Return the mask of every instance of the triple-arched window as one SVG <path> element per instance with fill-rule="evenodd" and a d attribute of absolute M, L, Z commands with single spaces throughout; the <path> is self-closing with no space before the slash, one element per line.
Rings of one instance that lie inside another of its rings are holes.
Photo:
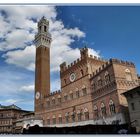
<path fill-rule="evenodd" d="M 53 124 L 56 124 L 56 117 L 57 116 L 53 115 L 52 120 Z"/>
<path fill-rule="evenodd" d="M 70 99 L 73 99 L 73 93 L 74 92 L 70 91 Z"/>
<path fill-rule="evenodd" d="M 65 122 L 68 123 L 69 123 L 69 113 L 67 111 L 65 114 Z"/>
<path fill-rule="evenodd" d="M 58 95 L 58 103 L 61 103 L 61 97 L 62 96 Z"/>
<path fill-rule="evenodd" d="M 82 89 L 83 95 L 87 95 L 87 89 L 85 85 L 83 85 Z"/>
<path fill-rule="evenodd" d="M 111 100 L 109 102 L 109 106 L 110 112 L 111 114 L 115 114 L 116 112 L 116 110 L 114 102 Z"/>
<path fill-rule="evenodd" d="M 104 103 L 101 103 L 101 113 L 102 117 L 105 116 L 106 116 L 106 107 Z"/>
<path fill-rule="evenodd" d="M 55 103 L 55 98 L 53 96 L 52 101 L 53 106 Z"/>
<path fill-rule="evenodd" d="M 94 113 L 96 118 L 99 117 L 98 110 L 98 108 L 95 104 L 94 106 L 93 110 L 94 108 Z"/>
<path fill-rule="evenodd" d="M 47 107 L 50 107 L 50 101 L 51 100 L 47 99 Z"/>
<path fill-rule="evenodd" d="M 108 84 L 109 83 L 111 79 L 110 80 L 110 75 L 107 70 L 105 73 L 104 80 L 105 78 L 105 84 Z"/>
<path fill-rule="evenodd" d="M 89 120 L 89 112 L 87 108 L 84 109 L 85 120 Z"/>
<path fill-rule="evenodd" d="M 101 85 L 102 87 L 102 80 L 100 76 L 99 76 L 97 80 L 99 81 L 97 81 L 98 83 L 99 88 Z"/>
<path fill-rule="evenodd" d="M 58 116 L 59 124 L 62 124 L 62 115 L 60 113 Z"/>
<path fill-rule="evenodd" d="M 76 98 L 79 98 L 80 96 L 79 90 L 80 89 L 76 88 Z"/>
<path fill-rule="evenodd" d="M 78 121 L 81 121 L 82 117 L 81 119 L 82 115 L 82 114 L 80 110 L 79 111 L 78 109 L 77 114 Z"/>

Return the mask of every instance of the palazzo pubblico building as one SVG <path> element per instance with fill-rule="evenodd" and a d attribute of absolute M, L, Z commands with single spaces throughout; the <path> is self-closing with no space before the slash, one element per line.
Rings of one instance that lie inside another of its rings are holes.
<path fill-rule="evenodd" d="M 127 101 L 125 97 L 122 93 L 139 86 L 139 80 L 134 63 L 120 60 L 116 59 L 104 60 L 88 54 L 88 48 L 84 47 L 85 48 L 80 49 L 80 58 L 79 58 L 70 64 L 64 62 L 60 65 L 60 69 L 61 89 L 50 94 L 50 56 L 51 42 L 52 40 L 51 35 L 48 30 L 49 28 L 49 21 L 43 17 L 38 23 L 38 32 L 35 37 L 36 53 L 35 85 L 35 118 L 43 120 L 43 126 L 48 127 L 59 127 L 74 126 L 90 124 L 123 124 L 129 122 L 128 107 Z"/>

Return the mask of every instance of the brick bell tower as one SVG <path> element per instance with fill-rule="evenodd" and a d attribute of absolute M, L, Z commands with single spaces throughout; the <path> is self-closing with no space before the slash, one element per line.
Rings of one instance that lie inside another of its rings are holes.
<path fill-rule="evenodd" d="M 43 17 L 42 17 L 40 21 L 38 23 L 38 32 L 35 36 L 36 53 L 35 68 L 35 114 L 38 115 L 45 110 L 46 106 L 46 98 L 50 93 L 50 51 L 51 39 L 52 41 L 51 36 L 48 30 L 49 28 L 49 21 Z"/>

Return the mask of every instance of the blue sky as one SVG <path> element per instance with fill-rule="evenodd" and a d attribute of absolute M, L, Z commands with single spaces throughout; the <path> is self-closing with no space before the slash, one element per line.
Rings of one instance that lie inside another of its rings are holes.
<path fill-rule="evenodd" d="M 90 48 L 90 53 L 94 55 L 99 56 L 105 59 L 114 58 L 135 62 L 138 73 L 140 73 L 139 57 L 140 47 L 140 6 L 135 6 L 131 7 L 117 6 L 47 6 L 43 6 L 4 6 L 0 6 L 0 76 L 1 80 L 0 85 L 0 104 L 6 105 L 13 104 L 13 103 L 24 109 L 30 110 L 34 110 L 34 71 L 35 51 L 35 47 L 32 42 L 37 31 L 37 21 L 43 16 L 49 19 L 50 23 L 50 33 L 52 34 L 53 40 L 51 47 L 51 91 L 57 90 L 60 88 L 59 69 L 59 65 L 64 61 L 69 63 L 75 60 L 80 56 L 78 49 L 86 45 Z"/>
<path fill-rule="evenodd" d="M 65 21 L 65 24 L 73 27 L 75 26 L 79 26 L 81 30 L 85 32 L 86 36 L 83 40 L 87 42 L 88 46 L 100 51 L 100 55 L 104 58 L 110 58 L 112 57 L 130 61 L 132 61 L 136 64 L 138 72 L 140 73 L 139 59 L 140 59 L 139 55 L 140 49 L 140 16 L 139 18 L 140 12 L 140 7 L 138 6 L 132 6 L 134 7 L 126 6 L 128 7 L 120 6 L 121 7 L 115 6 L 78 6 L 70 7 L 66 6 L 68 7 L 62 7 L 58 8 L 61 12 L 59 15 L 62 20 Z M 66 15 L 62 13 L 64 12 L 65 13 L 70 16 L 64 16 Z"/>

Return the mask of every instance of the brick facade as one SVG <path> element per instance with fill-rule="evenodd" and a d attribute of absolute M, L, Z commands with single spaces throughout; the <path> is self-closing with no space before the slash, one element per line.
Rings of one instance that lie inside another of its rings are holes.
<path fill-rule="evenodd" d="M 35 99 L 35 104 L 36 108 L 35 111 L 36 117 L 42 118 L 44 122 L 44 126 L 58 126 L 56 127 L 90 124 L 101 124 L 105 123 L 107 124 L 118 123 L 122 124 L 127 122 L 127 102 L 125 98 L 120 94 L 139 85 L 135 66 L 132 62 L 127 62 L 115 59 L 105 60 L 99 59 L 101 58 L 94 57 L 88 53 L 88 48 L 85 47 L 80 50 L 81 57 L 69 65 L 66 64 L 66 62 L 60 64 L 60 72 L 61 86 L 61 90 L 48 94 L 48 90 L 44 91 L 45 92 L 40 92 L 44 98 L 43 100 L 39 99 Z M 39 77 L 37 75 L 41 74 L 43 78 L 42 78 L 41 82 L 45 86 L 50 84 L 50 80 L 47 76 L 50 72 L 50 70 L 43 72 L 44 67 L 50 67 L 48 62 L 45 66 L 43 65 L 41 66 L 40 62 L 36 59 L 36 69 L 40 69 L 43 71 L 40 73 L 36 72 L 36 80 L 37 82 Z M 45 64 L 45 61 L 50 59 L 46 52 L 45 57 L 39 56 Z M 45 46 L 49 52 L 48 45 L 44 46 L 40 45 L 41 46 L 37 46 L 36 53 L 37 54 L 39 48 L 43 50 Z M 37 86 L 41 90 L 42 88 L 38 82 L 35 86 L 35 90 Z M 36 104 L 42 104 L 42 107 L 40 107 Z"/>

